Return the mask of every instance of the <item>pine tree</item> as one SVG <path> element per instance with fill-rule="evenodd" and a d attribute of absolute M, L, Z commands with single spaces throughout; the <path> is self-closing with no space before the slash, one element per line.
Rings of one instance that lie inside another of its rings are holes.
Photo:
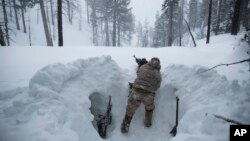
<path fill-rule="evenodd" d="M 138 22 L 137 26 L 136 26 L 137 40 L 137 46 L 142 46 L 143 34 L 143 28 L 141 22 Z"/>
<path fill-rule="evenodd" d="M 167 23 L 165 19 L 167 18 L 167 15 L 163 13 L 164 14 L 159 15 L 159 13 L 156 14 L 156 19 L 154 29 L 153 45 L 153 47 L 166 46 L 167 44 L 166 45 L 167 31 Z"/>
<path fill-rule="evenodd" d="M 218 35 L 218 33 L 220 30 L 221 16 L 221 10 L 222 4 L 222 0 L 219 0 L 218 5 L 217 19 L 216 24 L 215 30 L 215 34 Z"/>
<path fill-rule="evenodd" d="M 188 19 L 190 27 L 193 29 L 197 26 L 198 9 L 198 4 L 197 0 L 190 0 L 189 3 L 189 8 Z"/>
<path fill-rule="evenodd" d="M 2 29 L 2 25 L 0 23 L 0 45 L 2 46 L 6 46 L 4 34 Z"/>
<path fill-rule="evenodd" d="M 25 13 L 24 12 L 27 5 L 28 4 L 26 0 L 19 0 L 20 5 L 17 6 L 21 9 L 21 14 L 23 26 L 23 29 L 24 33 L 27 33 L 26 26 L 25 17 Z"/>
<path fill-rule="evenodd" d="M 5 0 L 2 0 L 2 5 L 4 17 L 5 31 L 7 42 L 7 43 L 10 47 L 9 36 L 8 22 L 7 12 L 6 9 L 6 5 Z"/>
<path fill-rule="evenodd" d="M 178 36 L 178 34 L 175 34 L 172 32 L 178 28 L 177 24 L 178 26 L 178 10 L 179 0 L 165 0 L 162 8 L 164 12 L 165 15 L 166 13 L 167 20 L 166 18 L 168 29 L 168 37 L 167 44 L 168 46 L 172 46 L 173 40 L 174 38 Z"/>
<path fill-rule="evenodd" d="M 221 30 L 222 32 L 229 33 L 231 29 L 232 24 L 233 12 L 234 0 L 222 0 L 221 15 L 221 24 L 222 22 Z"/>
<path fill-rule="evenodd" d="M 16 26 L 17 26 L 17 30 L 20 30 L 20 27 L 18 19 L 17 11 L 16 0 L 13 0 L 13 4 L 15 16 Z"/>
<path fill-rule="evenodd" d="M 57 14 L 58 20 L 57 18 L 58 22 L 58 46 L 63 46 L 63 30 L 62 15 L 62 0 L 57 0 Z"/>
<path fill-rule="evenodd" d="M 147 19 L 145 19 L 143 31 L 142 40 L 142 47 L 148 47 L 149 45 L 149 30 L 148 23 Z"/>
<path fill-rule="evenodd" d="M 42 17 L 43 24 L 44 28 L 45 35 L 47 44 L 47 46 L 53 46 L 53 44 L 51 36 L 49 30 L 47 18 L 44 7 L 44 3 L 43 0 L 39 0 L 41 13 Z"/>
<path fill-rule="evenodd" d="M 210 36 L 211 22 L 211 18 L 212 14 L 211 16 L 212 12 L 212 0 L 210 0 L 209 7 L 209 11 L 208 22 L 207 35 L 207 39 L 206 43 L 208 44 L 210 41 Z"/>
<path fill-rule="evenodd" d="M 232 20 L 231 35 L 237 35 L 239 29 L 239 25 L 237 25 L 241 22 L 239 22 L 240 18 L 240 12 L 241 4 L 241 0 L 236 0 L 234 7 L 234 12 Z"/>

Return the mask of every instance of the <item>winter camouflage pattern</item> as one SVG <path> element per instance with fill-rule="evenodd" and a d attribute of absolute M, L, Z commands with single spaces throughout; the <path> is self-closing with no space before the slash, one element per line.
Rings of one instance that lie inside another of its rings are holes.
<path fill-rule="evenodd" d="M 137 72 L 137 77 L 134 82 L 133 87 L 136 88 L 140 89 L 153 93 L 160 87 L 161 81 L 161 76 L 160 71 L 161 67 L 160 62 L 158 58 L 152 58 L 148 63 L 141 66 Z"/>
<path fill-rule="evenodd" d="M 132 88 L 129 92 L 127 109 L 126 110 L 126 115 L 132 117 L 137 109 L 140 105 L 142 102 L 145 106 L 145 109 L 148 110 L 153 110 L 155 106 L 154 104 L 155 92 L 160 86 L 161 82 L 161 78 L 160 69 L 161 68 L 159 59 L 157 58 L 153 58 L 146 64 L 142 65 L 139 69 L 137 73 L 137 77 L 134 82 Z"/>

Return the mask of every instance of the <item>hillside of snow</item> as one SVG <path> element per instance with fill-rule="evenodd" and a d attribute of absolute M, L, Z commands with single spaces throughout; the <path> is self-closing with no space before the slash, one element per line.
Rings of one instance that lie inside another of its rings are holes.
<path fill-rule="evenodd" d="M 197 48 L 182 47 L 160 48 L 135 48 L 89 47 L 68 47 L 58 48 L 36 47 L 32 48 L 22 47 L 0 48 L 0 55 L 0 140 L 7 141 L 86 141 L 94 141 L 103 140 L 98 134 L 93 124 L 94 116 L 90 108 L 99 108 L 93 104 L 99 103 L 104 105 L 108 103 L 99 99 L 107 99 L 111 94 L 113 107 L 112 111 L 113 121 L 108 131 L 108 135 L 106 140 L 115 141 L 119 140 L 123 141 L 128 140 L 134 141 L 143 140 L 148 141 L 155 140 L 163 141 L 167 140 L 174 141 L 209 141 L 213 140 L 220 141 L 229 141 L 229 123 L 214 117 L 213 114 L 224 116 L 246 124 L 250 124 L 250 98 L 249 67 L 247 63 L 240 64 L 228 67 L 222 67 L 203 73 L 199 72 L 220 63 L 228 63 L 248 58 L 246 52 L 248 48 L 247 44 L 241 41 L 242 35 L 234 36 L 225 35 L 211 37 L 211 44 L 206 45 L 204 40 L 199 40 Z M 144 114 L 143 105 L 135 114 L 131 124 L 129 134 L 125 135 L 120 133 L 120 125 L 124 116 L 128 93 L 128 82 L 132 82 L 136 76 L 136 64 L 132 55 L 149 59 L 156 56 L 160 58 L 162 67 L 161 71 L 162 77 L 162 84 L 156 95 L 155 103 L 156 107 L 153 119 L 153 125 L 150 129 L 143 126 Z M 169 134 L 175 123 L 175 96 L 180 97 L 179 106 L 179 122 L 177 135 L 173 137 Z"/>

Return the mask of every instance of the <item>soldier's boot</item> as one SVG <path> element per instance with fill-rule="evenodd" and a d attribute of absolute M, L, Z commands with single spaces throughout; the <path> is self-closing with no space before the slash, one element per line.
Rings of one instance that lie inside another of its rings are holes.
<path fill-rule="evenodd" d="M 153 110 L 147 110 L 145 111 L 145 115 L 144 126 L 147 127 L 151 127 L 152 125 L 152 120 Z"/>
<path fill-rule="evenodd" d="M 125 115 L 125 117 L 121 125 L 121 132 L 124 133 L 128 133 L 130 124 L 132 119 L 132 117 Z"/>

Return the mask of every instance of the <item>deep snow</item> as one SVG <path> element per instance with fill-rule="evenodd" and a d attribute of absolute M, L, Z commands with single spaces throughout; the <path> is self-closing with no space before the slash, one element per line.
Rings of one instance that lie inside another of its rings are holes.
<path fill-rule="evenodd" d="M 204 39 L 198 42 L 199 48 L 181 48 L 177 47 L 153 49 L 137 48 L 106 48 L 102 47 L 82 48 L 28 48 L 24 47 L 16 48 L 1 48 L 0 55 L 0 74 L 1 78 L 0 89 L 0 140 L 9 141 L 13 141 L 17 140 L 22 141 L 53 141 L 65 141 L 102 140 L 91 123 L 94 118 L 90 110 L 91 104 L 90 95 L 97 91 L 105 96 L 111 95 L 113 107 L 113 123 L 109 131 L 107 140 L 117 141 L 130 140 L 136 141 L 141 140 L 152 141 L 150 140 L 193 141 L 209 141 L 213 140 L 220 141 L 224 141 L 229 140 L 229 123 L 219 119 L 214 118 L 211 114 L 218 114 L 248 124 L 250 123 L 250 92 L 248 64 L 241 64 L 230 67 L 223 67 L 204 73 L 199 72 L 218 63 L 227 63 L 248 57 L 245 53 L 247 46 L 240 41 L 241 36 L 220 35 L 212 38 L 212 43 L 208 45 L 204 44 Z M 128 82 L 135 78 L 136 64 L 133 58 L 134 54 L 140 57 L 145 57 L 149 59 L 154 56 L 158 56 L 161 60 L 163 81 L 161 87 L 157 93 L 156 100 L 156 108 L 154 114 L 153 125 L 150 129 L 143 126 L 144 112 L 143 106 L 137 111 L 131 124 L 129 135 L 124 135 L 120 133 L 120 126 L 125 110 L 128 92 Z M 180 97 L 179 121 L 178 132 L 177 136 L 173 138 L 169 133 L 175 122 L 175 96 Z M 176 87 L 177 91 L 173 91 Z"/>

